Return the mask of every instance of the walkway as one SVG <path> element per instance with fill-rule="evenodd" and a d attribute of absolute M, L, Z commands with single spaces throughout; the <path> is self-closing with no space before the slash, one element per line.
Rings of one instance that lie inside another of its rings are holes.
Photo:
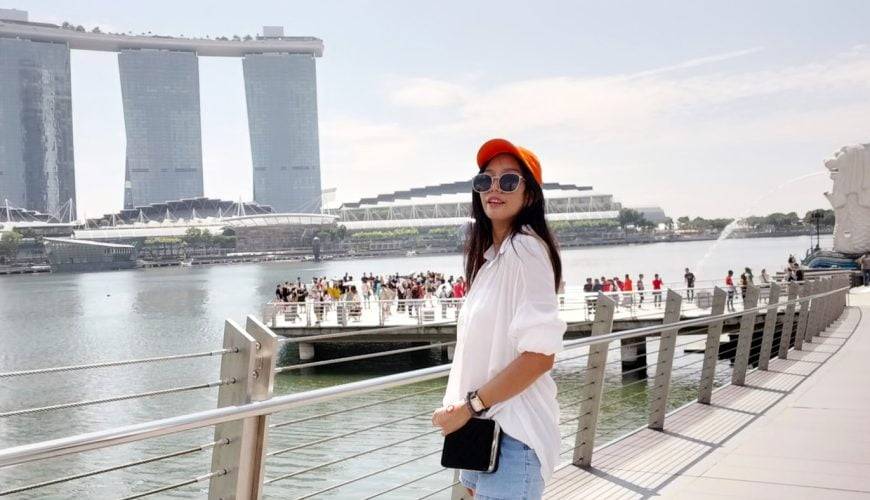
<path fill-rule="evenodd" d="M 845 315 L 801 351 L 791 351 L 787 360 L 772 359 L 769 372 L 755 371 L 747 374 L 746 387 L 726 386 L 713 393 L 713 405 L 690 404 L 669 415 L 663 432 L 643 429 L 595 451 L 592 469 L 585 470 L 569 465 L 557 471 L 546 493 L 547 498 L 569 499 L 657 497 L 687 499 L 710 498 L 826 498 L 870 498 L 870 390 L 867 386 L 870 373 L 870 293 L 852 294 Z"/>

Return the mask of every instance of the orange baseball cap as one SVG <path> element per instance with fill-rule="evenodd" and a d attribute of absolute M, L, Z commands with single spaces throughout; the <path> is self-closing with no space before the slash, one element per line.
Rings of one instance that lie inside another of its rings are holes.
<path fill-rule="evenodd" d="M 496 156 L 500 154 L 510 154 L 517 158 L 520 162 L 528 168 L 539 185 L 542 185 L 542 176 L 540 162 L 536 155 L 531 151 L 520 146 L 515 145 L 509 141 L 501 138 L 496 138 L 488 141 L 482 145 L 477 154 L 477 164 L 482 169 Z"/>

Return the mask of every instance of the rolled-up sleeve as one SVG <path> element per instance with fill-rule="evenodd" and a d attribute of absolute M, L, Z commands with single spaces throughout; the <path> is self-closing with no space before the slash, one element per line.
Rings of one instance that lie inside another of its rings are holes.
<path fill-rule="evenodd" d="M 563 338 L 567 325 L 559 316 L 558 302 L 555 290 L 554 273 L 545 244 L 533 236 L 524 236 L 514 239 L 513 246 L 517 253 L 516 258 L 517 288 L 514 292 L 516 308 L 508 330 L 508 336 L 515 341 L 519 352 L 531 352 L 545 354 L 555 354 L 561 351 Z"/>

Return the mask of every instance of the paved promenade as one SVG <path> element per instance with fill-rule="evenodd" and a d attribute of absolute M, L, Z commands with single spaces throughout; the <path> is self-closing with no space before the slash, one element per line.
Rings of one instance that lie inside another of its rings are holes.
<path fill-rule="evenodd" d="M 787 360 L 772 359 L 769 370 L 748 373 L 745 387 L 727 385 L 714 393 L 712 405 L 691 404 L 668 416 L 664 432 L 643 429 L 594 452 L 593 469 L 585 470 L 569 465 L 557 471 L 546 498 L 729 498 L 752 499 L 806 498 L 833 499 L 870 498 L 870 299 L 870 293 L 851 294 L 845 314 L 802 351 L 791 351 Z"/>

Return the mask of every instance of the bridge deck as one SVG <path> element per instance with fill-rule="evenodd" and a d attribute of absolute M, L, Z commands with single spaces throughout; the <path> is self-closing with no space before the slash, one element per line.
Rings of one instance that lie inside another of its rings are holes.
<path fill-rule="evenodd" d="M 713 405 L 691 404 L 667 416 L 664 432 L 643 429 L 595 451 L 591 470 L 580 469 L 570 464 L 557 471 L 544 496 L 551 499 L 598 498 L 644 498 L 656 496 L 671 498 L 870 498 L 870 391 L 865 383 L 870 377 L 870 294 L 850 295 L 850 305 L 841 319 L 802 350 L 789 352 L 788 360 L 772 359 L 769 372 L 755 371 L 747 375 L 746 386 L 725 386 L 713 394 Z"/>

